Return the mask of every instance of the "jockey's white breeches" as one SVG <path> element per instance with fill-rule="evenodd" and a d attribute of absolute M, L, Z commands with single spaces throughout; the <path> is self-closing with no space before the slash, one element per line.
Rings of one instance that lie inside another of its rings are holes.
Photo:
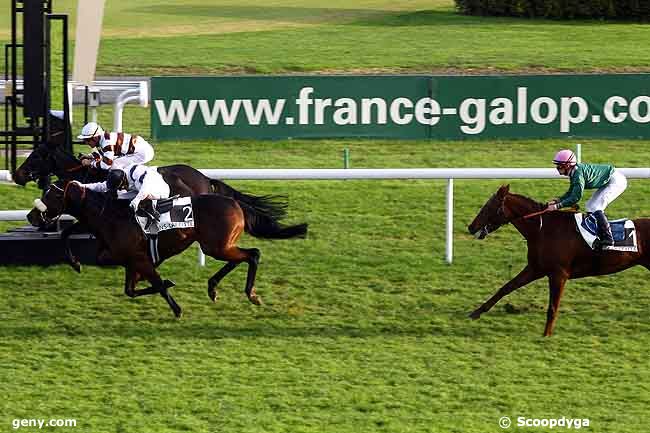
<path fill-rule="evenodd" d="M 153 170 L 149 170 L 146 174 L 143 180 L 137 195 L 131 202 L 135 207 L 143 200 L 148 199 L 156 200 L 160 199 L 169 198 L 170 194 L 170 189 L 168 185 L 160 174 Z"/>
<path fill-rule="evenodd" d="M 586 212 L 604 211 L 608 205 L 618 197 L 627 187 L 627 178 L 619 171 L 615 169 L 607 185 L 597 190 L 586 203 Z"/>
<path fill-rule="evenodd" d="M 155 153 L 153 147 L 145 140 L 141 137 L 138 137 L 135 144 L 135 150 L 133 154 L 129 154 L 118 157 L 113 160 L 112 169 L 124 169 L 134 164 L 146 164 L 154 158 Z"/>

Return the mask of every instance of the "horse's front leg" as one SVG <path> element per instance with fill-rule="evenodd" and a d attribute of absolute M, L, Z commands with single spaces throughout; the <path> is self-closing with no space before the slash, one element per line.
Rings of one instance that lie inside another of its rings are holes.
<path fill-rule="evenodd" d="M 542 277 L 544 273 L 532 269 L 528 264 L 520 273 L 502 287 L 489 299 L 468 316 L 473 319 L 479 319 L 481 314 L 488 311 L 502 298 L 513 291 L 525 285 Z"/>
<path fill-rule="evenodd" d="M 77 257 L 74 256 L 71 250 L 71 246 L 69 238 L 72 234 L 77 234 L 86 231 L 86 227 L 82 222 L 77 221 L 72 225 L 65 228 L 61 233 L 61 239 L 64 244 L 64 250 L 65 257 L 68 263 L 76 272 L 81 273 L 81 266 L 80 262 Z"/>
<path fill-rule="evenodd" d="M 170 280 L 163 280 L 150 262 L 145 261 L 126 267 L 124 282 L 124 293 L 131 298 L 136 298 L 140 296 L 158 294 L 163 297 L 176 317 L 182 317 L 183 311 L 169 292 L 170 288 L 175 286 L 174 282 Z M 150 281 L 151 285 L 145 289 L 136 289 L 135 286 L 140 278 Z"/>
<path fill-rule="evenodd" d="M 564 291 L 566 280 L 567 282 L 568 276 L 563 272 L 558 272 L 549 276 L 549 304 L 547 312 L 547 319 L 544 334 L 544 336 L 551 336 L 558 316 L 560 301 Z"/>

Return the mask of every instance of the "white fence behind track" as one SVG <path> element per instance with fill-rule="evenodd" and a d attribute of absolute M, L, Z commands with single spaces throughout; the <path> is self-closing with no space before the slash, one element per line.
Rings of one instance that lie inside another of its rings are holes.
<path fill-rule="evenodd" d="M 351 180 L 394 179 L 447 179 L 446 206 L 446 252 L 445 257 L 448 264 L 452 264 L 453 258 L 453 179 L 529 179 L 562 178 L 555 168 L 410 168 L 408 169 L 205 169 L 199 171 L 210 178 L 217 179 L 260 180 Z M 627 178 L 650 178 L 650 168 L 620 168 Z M 204 259 L 200 258 L 202 264 Z"/>
<path fill-rule="evenodd" d="M 202 173 L 213 179 L 262 180 L 336 180 L 409 179 L 447 179 L 446 198 L 446 261 L 451 265 L 453 257 L 453 179 L 535 179 L 562 178 L 554 168 L 450 168 L 446 169 L 434 168 L 412 168 L 410 169 L 200 169 Z M 650 178 L 650 168 L 619 168 L 630 179 Z M 23 220 L 28 211 L 0 211 L 0 221 L 15 220 Z M 205 258 L 200 252 L 199 261 L 203 266 Z"/>

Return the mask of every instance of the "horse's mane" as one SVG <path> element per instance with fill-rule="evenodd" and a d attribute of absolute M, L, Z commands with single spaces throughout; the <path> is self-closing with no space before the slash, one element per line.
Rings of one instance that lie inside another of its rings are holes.
<path fill-rule="evenodd" d="M 59 146 L 55 146 L 53 147 L 49 147 L 49 150 L 54 152 L 54 153 L 64 157 L 69 161 L 73 162 L 77 164 L 81 164 L 81 162 L 75 155 L 71 153 Z"/>
<path fill-rule="evenodd" d="M 514 193 L 509 193 L 509 195 L 517 198 L 530 204 L 533 209 L 535 212 L 543 209 L 546 208 L 546 204 L 537 201 L 533 199 L 523 195 Z"/>

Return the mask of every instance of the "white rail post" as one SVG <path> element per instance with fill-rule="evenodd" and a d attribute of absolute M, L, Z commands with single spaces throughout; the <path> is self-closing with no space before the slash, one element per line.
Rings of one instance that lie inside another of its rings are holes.
<path fill-rule="evenodd" d="M 446 262 L 451 265 L 453 258 L 453 178 L 449 178 L 447 181 L 446 204 Z"/>
<path fill-rule="evenodd" d="M 139 89 L 129 89 L 122 92 L 118 97 L 114 105 L 114 116 L 113 131 L 118 132 L 122 132 L 122 117 L 124 105 L 129 102 L 136 100 L 140 100 Z"/>
<path fill-rule="evenodd" d="M 113 130 L 116 132 L 122 132 L 122 122 L 124 106 L 129 102 L 134 101 L 138 101 L 141 107 L 148 107 L 148 101 L 149 97 L 148 84 L 146 81 L 140 81 L 137 89 L 130 88 L 124 91 L 117 97 L 114 107 L 114 123 Z"/>
<path fill-rule="evenodd" d="M 200 246 L 198 248 L 198 262 L 199 266 L 205 266 L 205 256 Z"/>
<path fill-rule="evenodd" d="M 576 146 L 576 153 L 577 163 L 581 163 L 581 143 L 577 143 Z"/>

